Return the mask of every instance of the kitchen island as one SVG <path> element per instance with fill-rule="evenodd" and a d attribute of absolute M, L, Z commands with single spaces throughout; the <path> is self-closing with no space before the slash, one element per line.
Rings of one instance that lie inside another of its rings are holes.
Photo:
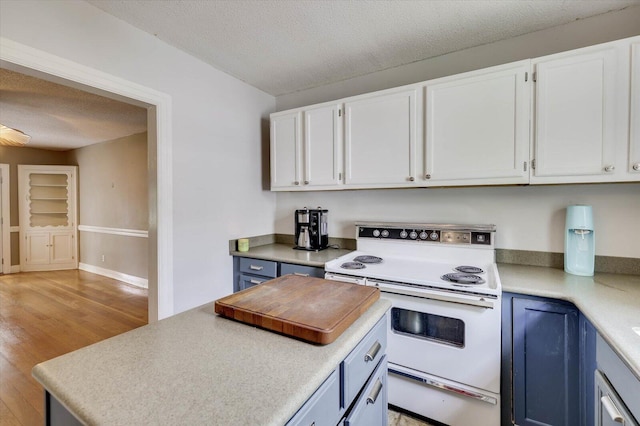
<path fill-rule="evenodd" d="M 213 310 L 213 304 L 208 304 L 112 338 L 37 365 L 33 368 L 33 374 L 49 394 L 84 424 L 130 425 L 139 424 L 218 424 L 223 425 L 242 424 L 283 425 L 288 421 L 386 313 L 391 303 L 381 299 L 376 302 L 335 341 L 327 346 L 318 346 L 217 316 Z"/>

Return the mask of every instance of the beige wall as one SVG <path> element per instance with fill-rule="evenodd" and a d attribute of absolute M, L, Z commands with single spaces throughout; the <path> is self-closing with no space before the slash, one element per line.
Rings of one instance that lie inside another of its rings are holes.
<path fill-rule="evenodd" d="M 79 209 L 79 225 L 105 228 L 144 231 L 148 230 L 147 147 L 147 132 L 101 143 L 70 151 L 68 155 L 70 164 L 78 165 Z M 148 249 L 147 238 L 117 235 L 84 231 L 80 231 L 80 262 L 86 264 L 142 278 L 148 278 Z"/>
<path fill-rule="evenodd" d="M 9 164 L 10 168 L 9 178 L 10 182 L 10 226 L 19 226 L 18 177 L 17 165 L 68 165 L 67 152 L 61 151 L 55 151 L 32 148 L 0 146 L 0 163 Z M 11 265 L 20 265 L 19 252 L 19 236 L 17 231 L 11 234 Z"/>

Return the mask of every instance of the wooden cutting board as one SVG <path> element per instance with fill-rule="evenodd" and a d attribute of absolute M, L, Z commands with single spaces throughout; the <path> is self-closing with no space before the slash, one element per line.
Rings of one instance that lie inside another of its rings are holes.
<path fill-rule="evenodd" d="M 361 285 L 293 275 L 285 275 L 243 291 L 230 295 L 215 301 L 215 312 L 222 316 L 314 343 L 325 345 L 331 343 L 345 330 L 380 297 L 379 289 Z"/>

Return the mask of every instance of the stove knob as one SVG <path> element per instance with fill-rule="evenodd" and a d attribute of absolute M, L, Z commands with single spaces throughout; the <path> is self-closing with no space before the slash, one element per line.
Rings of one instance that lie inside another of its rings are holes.
<path fill-rule="evenodd" d="M 438 233 L 436 232 L 432 232 L 429 237 L 430 237 L 430 239 L 434 241 L 438 240 Z"/>
<path fill-rule="evenodd" d="M 407 238 L 408 234 L 406 231 L 407 230 L 404 230 L 400 232 L 400 237 L 404 239 L 405 238 Z"/>
<path fill-rule="evenodd" d="M 416 239 L 418 235 L 417 232 L 413 231 L 409 234 L 409 237 L 412 239 Z"/>
<path fill-rule="evenodd" d="M 375 237 L 379 237 L 380 235 L 380 231 L 376 229 L 373 232 L 373 236 Z"/>
<path fill-rule="evenodd" d="M 389 236 L 389 232 L 388 230 L 384 230 L 381 232 L 381 236 L 385 238 Z"/>
<path fill-rule="evenodd" d="M 419 235 L 420 239 L 422 240 L 426 240 L 428 238 L 428 234 L 424 231 L 422 231 Z"/>

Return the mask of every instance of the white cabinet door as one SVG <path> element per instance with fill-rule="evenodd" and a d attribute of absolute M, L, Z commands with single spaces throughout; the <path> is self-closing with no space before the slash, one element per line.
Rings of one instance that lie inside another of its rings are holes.
<path fill-rule="evenodd" d="M 425 179 L 438 185 L 501 184 L 528 183 L 530 87 L 530 61 L 526 60 L 503 66 L 467 73 L 457 76 L 438 80 L 431 84 L 427 83 L 426 94 L 426 147 L 425 156 L 426 172 Z"/>
<path fill-rule="evenodd" d="M 25 237 L 25 257 L 24 261 L 26 266 L 47 265 L 50 263 L 50 236 L 48 232 L 28 232 Z"/>
<path fill-rule="evenodd" d="M 302 161 L 301 142 L 302 131 L 301 126 L 301 111 L 291 113 L 277 114 L 271 115 L 271 141 L 270 145 L 271 165 L 271 189 L 286 188 L 292 188 L 299 187 L 302 179 L 301 174 L 301 165 Z"/>
<path fill-rule="evenodd" d="M 67 264 L 75 262 L 75 248 L 73 238 L 73 232 L 65 231 L 58 231 L 50 233 L 50 264 Z"/>
<path fill-rule="evenodd" d="M 626 125 L 617 119 L 627 116 L 627 89 L 628 71 L 622 72 L 618 62 L 621 56 L 615 43 L 594 48 L 580 50 L 533 60 L 536 76 L 535 119 L 535 145 L 534 150 L 535 168 L 531 177 L 531 183 L 599 182 L 616 180 L 618 175 L 616 159 L 617 144 L 625 144 Z"/>
<path fill-rule="evenodd" d="M 634 180 L 640 180 L 640 40 L 631 44 L 632 57 L 631 76 L 631 101 L 630 106 L 631 110 L 630 117 L 631 121 L 630 126 L 630 143 L 628 167 L 628 171 Z"/>
<path fill-rule="evenodd" d="M 304 185 L 309 187 L 332 186 L 338 185 L 342 178 L 341 156 L 342 140 L 342 121 L 340 104 L 309 108 L 304 110 Z"/>
<path fill-rule="evenodd" d="M 361 97 L 345 103 L 345 185 L 360 187 L 379 187 L 416 186 L 417 99 L 419 90 L 415 87 Z"/>

